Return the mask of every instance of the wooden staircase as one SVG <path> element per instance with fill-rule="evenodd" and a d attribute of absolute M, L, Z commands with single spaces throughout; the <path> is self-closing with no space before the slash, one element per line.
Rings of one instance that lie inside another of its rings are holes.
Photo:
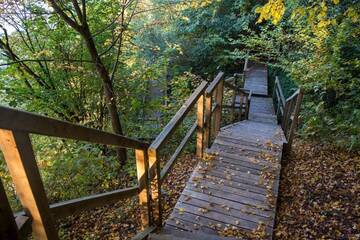
<path fill-rule="evenodd" d="M 233 239 L 241 237 L 250 238 L 271 239 L 274 225 L 278 192 L 283 145 L 287 142 L 282 129 L 278 123 L 272 100 L 267 94 L 267 69 L 265 65 L 257 64 L 249 67 L 245 76 L 245 86 L 253 92 L 248 120 L 241 121 L 221 128 L 210 148 L 206 150 L 206 156 L 199 162 L 176 205 L 170 217 L 166 220 L 164 228 L 158 234 L 152 234 L 150 239 Z"/>

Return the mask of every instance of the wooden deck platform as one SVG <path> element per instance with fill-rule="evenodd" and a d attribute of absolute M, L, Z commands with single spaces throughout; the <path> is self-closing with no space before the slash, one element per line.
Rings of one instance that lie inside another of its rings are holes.
<path fill-rule="evenodd" d="M 163 231 L 159 234 L 153 235 L 150 239 L 233 239 L 240 236 L 249 239 L 257 237 L 261 239 L 271 239 L 273 231 L 277 200 L 283 143 L 286 141 L 281 128 L 277 123 L 271 98 L 267 97 L 267 70 L 265 66 L 257 64 L 250 67 L 245 79 L 245 88 L 250 89 L 257 95 L 251 101 L 249 120 L 239 122 L 223 127 L 216 138 L 210 149 L 207 150 L 207 156 L 199 162 L 175 207 L 170 217 L 166 221 Z M 184 230 L 188 233 L 178 233 Z"/>

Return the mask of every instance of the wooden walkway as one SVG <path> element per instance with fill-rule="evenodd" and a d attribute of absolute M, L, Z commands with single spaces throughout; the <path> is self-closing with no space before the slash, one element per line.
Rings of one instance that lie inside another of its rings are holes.
<path fill-rule="evenodd" d="M 165 224 L 163 231 L 159 234 L 153 235 L 150 239 L 232 239 L 236 237 L 268 239 L 272 238 L 278 190 L 282 149 L 285 139 L 282 129 L 277 123 L 271 98 L 267 97 L 267 68 L 262 65 L 255 65 L 250 67 L 245 79 L 245 88 L 250 89 L 256 94 L 251 100 L 249 119 L 226 126 L 222 128 L 211 147 L 207 152 L 207 156 L 198 164 L 184 190 L 171 215 Z"/>

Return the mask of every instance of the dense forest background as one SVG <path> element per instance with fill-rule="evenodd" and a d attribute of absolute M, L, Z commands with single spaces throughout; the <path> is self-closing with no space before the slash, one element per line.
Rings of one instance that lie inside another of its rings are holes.
<path fill-rule="evenodd" d="M 211 80 L 218 69 L 222 69 L 229 76 L 240 71 L 245 58 L 269 64 L 271 80 L 276 74 L 280 77 L 286 96 L 290 96 L 297 86 L 305 89 L 305 100 L 302 108 L 300 136 L 334 144 L 348 150 L 358 150 L 360 146 L 360 31 L 359 21 L 360 2 L 356 0 L 291 1 L 283 0 L 256 1 L 250 0 L 152 0 L 42 1 L 32 0 L 12 1 L 0 1 L 0 104 L 4 105 L 148 141 L 154 138 L 187 97 L 202 79 Z M 38 161 L 49 198 L 52 202 L 81 196 L 115 187 L 124 182 L 120 176 L 135 176 L 133 153 L 122 150 L 58 139 L 32 136 Z M 0 162 L 0 174 L 10 194 L 14 194 L 4 161 Z M 19 206 L 14 196 L 13 207 Z"/>

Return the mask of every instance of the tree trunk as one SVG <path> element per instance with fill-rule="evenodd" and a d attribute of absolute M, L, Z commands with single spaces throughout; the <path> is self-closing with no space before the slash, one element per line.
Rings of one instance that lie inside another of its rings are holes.
<path fill-rule="evenodd" d="M 102 62 L 97 50 L 93 37 L 91 33 L 87 22 L 86 11 L 86 0 L 81 1 L 82 3 L 82 11 L 77 1 L 72 1 L 77 15 L 79 20 L 81 24 L 78 24 L 76 20 L 70 18 L 61 8 L 58 4 L 58 1 L 53 0 L 49 0 L 49 2 L 54 9 L 63 19 L 66 22 L 83 37 L 92 60 L 96 67 L 98 74 L 102 80 L 103 84 L 107 107 L 110 115 L 111 121 L 112 126 L 114 133 L 118 134 L 123 135 L 123 131 L 121 125 L 116 105 L 116 96 L 114 93 L 111 79 L 108 71 L 105 66 Z M 126 154 L 126 149 L 122 148 L 117 148 L 117 154 L 120 161 L 121 165 L 124 165 L 127 157 Z"/>
<path fill-rule="evenodd" d="M 116 96 L 114 93 L 112 83 L 108 72 L 101 60 L 98 53 L 94 42 L 88 26 L 88 25 L 84 23 L 83 30 L 81 33 L 85 41 L 87 47 L 92 59 L 94 62 L 98 73 L 102 80 L 106 99 L 107 106 L 110 116 L 112 127 L 115 134 L 123 135 L 123 132 L 117 109 L 116 102 Z M 126 149 L 122 148 L 117 148 L 117 155 L 122 165 L 124 165 L 127 157 Z"/>

